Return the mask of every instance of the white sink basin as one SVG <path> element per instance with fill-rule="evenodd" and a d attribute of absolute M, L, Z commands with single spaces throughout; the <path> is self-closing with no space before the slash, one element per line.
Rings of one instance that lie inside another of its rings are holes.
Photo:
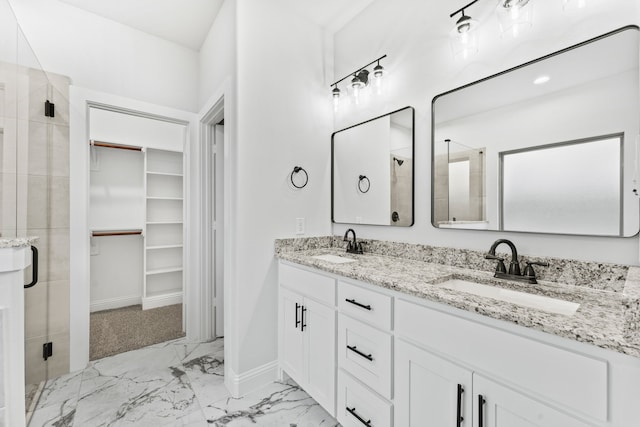
<path fill-rule="evenodd" d="M 579 304 L 567 301 L 544 296 L 520 292 L 458 279 L 453 279 L 436 285 L 435 286 L 473 294 L 478 296 L 490 298 L 548 312 L 569 316 L 573 315 L 579 307 Z"/>
<path fill-rule="evenodd" d="M 311 257 L 313 258 L 332 263 L 339 264 L 347 263 L 356 261 L 356 259 L 328 254 L 324 255 L 320 255 L 314 256 Z"/>

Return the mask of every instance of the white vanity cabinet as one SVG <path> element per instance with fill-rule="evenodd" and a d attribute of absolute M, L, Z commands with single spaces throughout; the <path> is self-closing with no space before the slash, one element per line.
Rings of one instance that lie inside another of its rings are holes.
<path fill-rule="evenodd" d="M 333 416 L 335 415 L 336 352 L 335 348 L 336 332 L 335 279 L 280 263 L 279 271 L 280 293 L 279 350 L 279 366 L 312 397 Z"/>
<path fill-rule="evenodd" d="M 640 400 L 640 359 L 451 307 L 351 279 L 345 279 L 307 267 L 299 268 L 280 262 L 280 367 L 295 380 L 344 426 L 428 427 L 639 427 L 637 405 Z"/>
<path fill-rule="evenodd" d="M 397 340 L 395 348 L 395 425 L 409 427 L 447 427 L 470 426 L 472 418 L 472 372 L 469 370 L 402 340 Z"/>
<path fill-rule="evenodd" d="M 594 425 L 579 420 L 523 394 L 477 374 L 473 374 L 473 409 L 474 413 L 473 422 L 473 427 L 588 427 Z"/>
<path fill-rule="evenodd" d="M 420 420 L 451 420 L 423 426 L 520 427 L 557 427 L 606 425 L 608 411 L 609 367 L 605 360 L 575 352 L 471 321 L 415 303 L 396 299 L 396 417 L 397 425 L 420 425 Z M 456 424 L 458 383 L 464 388 L 460 413 L 465 419 L 464 423 Z M 584 418 L 593 422 L 580 421 Z M 481 397 L 485 403 L 480 405 Z"/>
<path fill-rule="evenodd" d="M 337 347 L 338 363 L 337 420 L 344 426 L 388 426 L 392 425 L 393 369 L 392 365 L 393 355 L 393 336 L 391 332 L 392 299 L 390 295 L 377 292 L 369 288 L 338 280 L 338 343 Z"/>

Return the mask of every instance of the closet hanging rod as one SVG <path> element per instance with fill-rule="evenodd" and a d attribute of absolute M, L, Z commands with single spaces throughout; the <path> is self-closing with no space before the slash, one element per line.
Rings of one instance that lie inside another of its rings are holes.
<path fill-rule="evenodd" d="M 128 150 L 137 151 L 142 151 L 142 147 L 132 146 L 120 144 L 111 143 L 107 142 L 92 140 L 90 140 L 90 145 L 101 147 L 112 148 Z"/>
<path fill-rule="evenodd" d="M 141 229 L 136 229 L 138 230 L 121 230 L 99 231 L 92 231 L 92 237 L 117 236 L 128 235 L 139 235 L 143 234 Z"/>

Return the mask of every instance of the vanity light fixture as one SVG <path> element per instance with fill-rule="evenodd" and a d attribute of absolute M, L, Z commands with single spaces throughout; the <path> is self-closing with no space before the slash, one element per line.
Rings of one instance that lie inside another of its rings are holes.
<path fill-rule="evenodd" d="M 530 28 L 532 25 L 532 0 L 499 0 L 497 8 L 497 13 L 500 27 L 503 34 L 507 34 L 516 37 L 520 34 L 523 29 Z"/>
<path fill-rule="evenodd" d="M 380 65 L 380 61 L 388 55 L 384 55 L 380 57 L 353 72 L 331 84 L 332 90 L 332 96 L 334 104 L 334 111 L 337 111 L 342 96 L 342 92 L 337 85 L 351 76 L 352 78 L 348 87 L 355 104 L 359 104 L 361 93 L 369 84 L 372 80 L 376 90 L 376 94 L 380 94 L 382 91 L 382 80 L 385 74 L 385 69 Z M 377 63 L 372 73 L 366 69 L 375 63 Z M 370 73 L 374 78 L 369 78 Z"/>
<path fill-rule="evenodd" d="M 450 14 L 451 19 L 458 14 L 462 14 L 456 22 L 450 33 L 451 46 L 453 51 L 454 57 L 460 57 L 465 59 L 471 55 L 477 53 L 478 49 L 478 39 L 477 32 L 478 22 L 465 14 L 465 9 L 476 3 L 479 0 L 474 0 L 462 8 Z"/>

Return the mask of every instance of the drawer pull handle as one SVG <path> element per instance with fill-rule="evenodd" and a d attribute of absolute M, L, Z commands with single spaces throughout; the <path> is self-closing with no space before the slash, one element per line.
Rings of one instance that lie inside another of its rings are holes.
<path fill-rule="evenodd" d="M 346 407 L 346 410 L 353 416 L 363 424 L 367 426 L 371 426 L 371 420 L 365 421 L 361 416 L 356 413 L 356 408 L 354 407 L 352 408 Z"/>
<path fill-rule="evenodd" d="M 370 360 L 368 361 L 373 361 L 373 358 L 371 354 L 367 355 L 358 350 L 357 351 L 357 346 L 351 346 L 347 345 L 347 348 L 352 351 L 364 358 Z"/>
<path fill-rule="evenodd" d="M 369 305 L 365 305 L 358 302 L 354 299 L 350 299 L 346 298 L 345 301 L 357 306 L 358 306 L 367 310 L 372 310 L 371 306 Z"/>
<path fill-rule="evenodd" d="M 479 427 L 483 427 L 484 423 L 484 405 L 486 401 L 482 395 L 478 395 L 478 425 Z"/>
<path fill-rule="evenodd" d="M 302 322 L 299 319 L 299 309 L 303 306 L 299 305 L 301 304 L 295 303 L 295 328 L 297 329 L 299 324 Z"/>
<path fill-rule="evenodd" d="M 464 393 L 464 389 L 462 385 L 458 383 L 457 388 L 457 404 L 456 425 L 457 427 L 461 427 L 462 422 L 464 421 L 464 417 L 463 417 L 461 412 L 462 400 L 462 394 Z"/>
<path fill-rule="evenodd" d="M 304 330 L 307 325 L 306 326 L 305 314 L 307 310 L 306 307 L 302 306 L 301 305 L 302 310 L 301 311 L 302 324 L 301 325 L 301 331 L 305 331 Z"/>

